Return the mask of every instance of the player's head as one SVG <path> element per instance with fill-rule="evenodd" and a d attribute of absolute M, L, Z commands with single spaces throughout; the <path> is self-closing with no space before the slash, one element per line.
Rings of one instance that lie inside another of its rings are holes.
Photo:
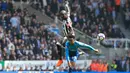
<path fill-rule="evenodd" d="M 75 34 L 68 34 L 67 39 L 68 37 L 69 42 L 72 44 L 74 44 L 75 38 Z"/>
<path fill-rule="evenodd" d="M 67 18 L 68 16 L 67 17 L 67 12 L 64 10 L 63 9 L 60 13 L 61 18 Z"/>

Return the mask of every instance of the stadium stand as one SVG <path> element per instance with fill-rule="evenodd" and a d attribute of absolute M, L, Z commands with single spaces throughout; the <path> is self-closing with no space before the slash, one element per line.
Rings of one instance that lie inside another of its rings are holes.
<path fill-rule="evenodd" d="M 125 37 L 123 33 L 121 31 L 118 25 L 117 24 L 118 22 L 117 21 L 118 11 L 120 11 L 116 8 L 115 1 L 113 6 L 112 3 L 114 3 L 110 0 L 106 1 L 106 2 L 103 0 L 73 0 L 71 1 L 70 2 L 71 14 L 71 18 L 74 23 L 73 22 L 73 26 L 81 31 L 94 38 L 96 38 L 97 34 L 100 32 L 104 33 L 105 34 L 107 38 L 123 38 Z M 53 19 L 60 9 L 63 9 L 63 7 L 60 3 L 59 1 L 53 0 L 51 1 L 53 2 L 49 3 L 47 1 L 47 5 L 45 9 L 46 14 L 51 17 L 52 17 Z M 59 7 L 59 10 L 58 9 Z"/>
<path fill-rule="evenodd" d="M 52 59 L 57 59 L 55 58 L 56 52 L 57 51 L 51 48 L 53 47 L 57 47 L 53 44 L 55 43 L 50 41 L 56 41 L 54 40 L 58 38 L 57 37 L 53 32 L 49 32 L 49 31 L 46 27 L 43 22 L 39 22 L 35 19 L 38 17 L 34 14 L 29 14 L 27 10 L 27 9 L 22 10 L 18 8 L 18 9 L 13 8 L 13 7 L 12 3 L 8 3 L 5 1 L 3 1 L 1 5 L 1 14 L 0 18 L 1 30 L 0 36 L 1 34 L 2 36 L 0 40 L 1 54 L 1 59 L 4 60 L 36 60 L 45 59 L 43 60 L 54 58 Z M 50 54 L 53 54 L 51 57 Z M 5 35 L 2 35 L 3 34 Z"/>

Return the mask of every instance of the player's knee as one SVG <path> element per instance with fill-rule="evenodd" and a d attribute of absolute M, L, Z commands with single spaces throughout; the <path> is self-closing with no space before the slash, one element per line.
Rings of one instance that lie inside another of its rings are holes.
<path fill-rule="evenodd" d="M 75 67 L 76 66 L 75 62 L 70 63 L 72 64 L 72 67 Z"/>
<path fill-rule="evenodd" d="M 68 64 L 71 68 L 72 66 L 71 62 L 68 62 Z"/>
<path fill-rule="evenodd" d="M 71 68 L 75 67 L 75 62 L 68 62 L 68 63 Z"/>

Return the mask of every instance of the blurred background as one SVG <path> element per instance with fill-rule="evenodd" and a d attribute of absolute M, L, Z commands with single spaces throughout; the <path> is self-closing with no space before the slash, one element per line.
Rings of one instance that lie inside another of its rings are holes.
<path fill-rule="evenodd" d="M 0 0 L 0 61 L 1 59 L 0 66 L 0 70 L 3 71 L 56 71 L 61 72 L 68 71 L 68 67 L 66 62 L 64 62 L 62 66 L 58 68 L 54 67 L 58 59 L 57 55 L 58 55 L 57 47 L 56 46 L 55 42 L 61 39 L 62 39 L 63 33 L 62 27 L 62 23 L 58 18 L 57 14 L 58 16 L 59 11 L 63 9 L 64 5 L 64 0 Z M 85 52 L 85 54 L 79 57 L 76 68 L 74 69 L 78 72 L 89 72 L 93 71 L 100 72 L 117 71 L 128 72 L 130 71 L 130 15 L 130 0 L 69 0 L 69 4 L 71 11 L 71 16 L 70 16 L 73 22 L 73 26 L 76 34 L 76 39 L 87 44 L 91 45 L 95 48 L 100 50 L 103 53 L 98 55 L 93 53 L 92 51 L 82 48 L 80 49 Z M 104 33 L 106 37 L 103 43 L 99 43 L 97 39 L 96 38 L 98 33 Z M 63 58 L 65 61 L 64 50 L 63 52 Z"/>

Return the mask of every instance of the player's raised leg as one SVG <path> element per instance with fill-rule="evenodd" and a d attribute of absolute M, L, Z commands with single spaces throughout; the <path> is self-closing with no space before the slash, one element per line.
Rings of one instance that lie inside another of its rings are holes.
<path fill-rule="evenodd" d="M 63 63 L 62 56 L 62 49 L 64 48 L 62 48 L 60 43 L 58 42 L 55 44 L 57 45 L 58 55 L 59 60 L 58 61 L 56 65 L 57 67 L 61 65 Z"/>
<path fill-rule="evenodd" d="M 59 59 L 56 65 L 58 67 L 59 65 L 60 67 L 63 62 L 62 55 L 65 45 L 66 40 L 67 42 L 67 37 L 64 37 L 62 41 L 60 42 L 58 42 L 56 43 L 58 52 L 58 57 Z"/>

